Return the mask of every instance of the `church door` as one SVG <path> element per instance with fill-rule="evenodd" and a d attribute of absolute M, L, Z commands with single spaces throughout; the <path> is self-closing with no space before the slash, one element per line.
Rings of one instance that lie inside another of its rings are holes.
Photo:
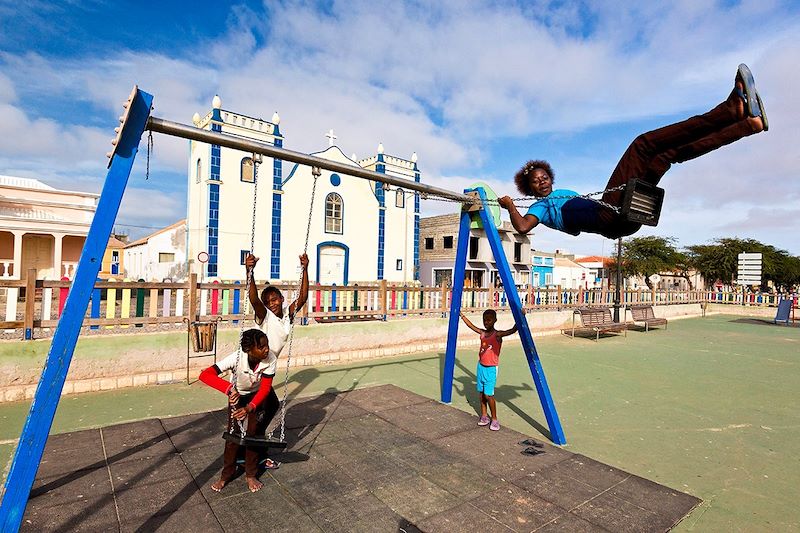
<path fill-rule="evenodd" d="M 324 246 L 320 248 L 319 281 L 321 285 L 331 285 L 335 283 L 338 287 L 344 285 L 345 275 L 345 250 L 337 246 Z"/>

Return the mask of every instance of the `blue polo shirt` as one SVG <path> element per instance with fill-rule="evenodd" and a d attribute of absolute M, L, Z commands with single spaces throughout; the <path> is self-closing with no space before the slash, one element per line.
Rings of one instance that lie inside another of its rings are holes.
<path fill-rule="evenodd" d="M 562 214 L 562 207 L 568 201 L 580 195 L 576 192 L 571 190 L 562 189 L 552 190 L 550 195 L 539 200 L 530 206 L 526 214 L 536 216 L 541 224 L 554 229 L 577 235 L 574 231 L 570 231 L 566 230 Z"/>

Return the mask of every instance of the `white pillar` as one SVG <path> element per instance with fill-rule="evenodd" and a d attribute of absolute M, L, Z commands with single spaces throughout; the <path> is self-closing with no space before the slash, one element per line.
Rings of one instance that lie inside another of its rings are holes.
<path fill-rule="evenodd" d="M 13 274 L 13 279 L 21 279 L 22 269 L 22 243 L 25 232 L 21 232 L 13 231 L 14 237 L 14 251 Z"/>
<path fill-rule="evenodd" d="M 62 270 L 62 247 L 64 235 L 62 234 L 54 234 L 55 241 L 54 248 L 53 266 L 54 278 L 56 280 L 60 280 L 63 275 Z"/>

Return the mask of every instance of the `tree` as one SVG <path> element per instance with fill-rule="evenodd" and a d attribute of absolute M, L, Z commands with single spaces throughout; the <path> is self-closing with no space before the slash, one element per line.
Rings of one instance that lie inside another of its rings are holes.
<path fill-rule="evenodd" d="M 738 269 L 738 254 L 745 252 L 762 254 L 762 285 L 771 280 L 779 288 L 788 288 L 800 282 L 800 258 L 791 256 L 785 251 L 752 239 L 720 238 L 709 245 L 695 245 L 687 247 L 690 264 L 709 281 L 719 280 L 727 284 L 734 284 Z"/>
<path fill-rule="evenodd" d="M 622 269 L 625 276 L 636 275 L 643 276 L 648 287 L 652 290 L 653 286 L 649 278 L 653 274 L 671 271 L 679 271 L 684 272 L 688 263 L 686 256 L 677 250 L 674 245 L 675 239 L 671 237 L 649 236 L 645 237 L 635 237 L 623 242 L 622 261 Z"/>
<path fill-rule="evenodd" d="M 726 284 L 732 284 L 737 271 L 738 255 L 739 251 L 729 249 L 720 244 L 707 244 L 705 245 L 694 245 L 687 247 L 687 253 L 690 263 L 708 282 L 712 283 L 718 280 Z"/>

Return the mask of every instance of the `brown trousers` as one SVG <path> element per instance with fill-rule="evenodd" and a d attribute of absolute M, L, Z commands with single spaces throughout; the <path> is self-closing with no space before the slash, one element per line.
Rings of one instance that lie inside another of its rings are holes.
<path fill-rule="evenodd" d="M 252 412 L 248 414 L 246 425 L 247 429 L 246 436 L 264 436 L 267 428 L 280 407 L 280 403 L 273 388 L 262 403 Z M 223 469 L 220 478 L 228 482 L 235 475 L 237 455 L 240 447 L 236 442 L 226 441 L 223 457 Z M 260 452 L 259 448 L 245 446 L 245 476 L 254 478 L 257 474 Z M 232 426 L 238 434 L 239 422 L 231 418 L 235 406 L 228 404 L 228 431 Z M 245 395 L 240 397 L 237 407 L 245 406 L 250 402 L 255 394 Z"/>
<path fill-rule="evenodd" d="M 696 158 L 751 134 L 755 133 L 747 120 L 738 116 L 736 106 L 740 98 L 734 90 L 727 100 L 706 113 L 639 135 L 630 145 L 619 161 L 607 184 L 606 189 L 617 187 L 636 177 L 656 186 L 673 163 L 680 163 Z M 613 211 L 605 209 L 600 214 L 603 224 L 607 225 L 602 234 L 611 238 L 634 234 L 642 225 L 620 220 Z M 624 191 L 614 191 L 603 194 L 603 201 L 621 207 Z"/>

